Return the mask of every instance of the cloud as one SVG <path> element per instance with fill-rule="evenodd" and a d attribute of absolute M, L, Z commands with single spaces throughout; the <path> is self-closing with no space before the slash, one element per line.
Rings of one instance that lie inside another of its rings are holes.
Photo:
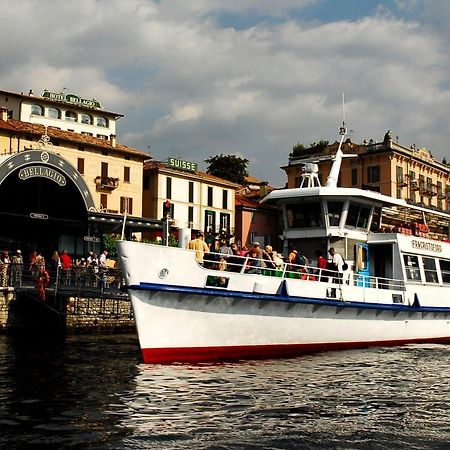
<path fill-rule="evenodd" d="M 65 87 L 83 96 L 99 98 L 105 108 L 126 115 L 118 124 L 118 140 L 124 144 L 145 150 L 151 144 L 151 152 L 160 160 L 177 154 L 198 163 L 215 154 L 239 153 L 251 161 L 250 173 L 266 178 L 274 184 L 283 185 L 286 177 L 279 167 L 286 164 L 293 145 L 299 142 L 306 144 L 322 139 L 335 141 L 341 118 L 341 93 L 345 91 L 347 117 L 353 140 L 362 141 L 365 137 L 381 140 L 388 128 L 405 145 L 428 146 L 436 157 L 445 157 L 448 135 L 445 121 L 450 105 L 450 91 L 447 26 L 441 18 L 450 12 L 446 2 L 436 1 L 427 10 L 422 2 L 380 2 L 381 7 L 354 20 L 318 16 L 315 20 L 306 20 L 314 10 L 327 11 L 328 1 L 239 1 L 199 0 L 194 2 L 135 0 L 80 0 L 76 2 L 0 0 L 4 20 L 3 33 L 13 44 L 1 48 L 0 86 L 7 90 L 40 92 L 44 89 L 59 90 Z"/>

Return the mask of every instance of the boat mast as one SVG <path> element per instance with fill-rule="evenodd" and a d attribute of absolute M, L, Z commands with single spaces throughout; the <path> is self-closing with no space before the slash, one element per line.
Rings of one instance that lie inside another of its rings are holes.
<path fill-rule="evenodd" d="M 339 133 L 341 136 L 340 142 L 329 174 L 326 182 L 325 187 L 337 187 L 337 184 L 343 156 L 344 157 L 343 153 L 341 149 L 344 139 L 347 134 L 347 129 L 345 121 L 345 115 L 344 92 L 342 95 L 342 110 L 343 120 L 342 125 L 340 128 Z"/>

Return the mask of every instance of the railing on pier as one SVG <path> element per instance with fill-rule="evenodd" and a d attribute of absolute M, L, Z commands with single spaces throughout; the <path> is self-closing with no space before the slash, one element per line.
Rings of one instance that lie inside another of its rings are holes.
<path fill-rule="evenodd" d="M 38 267 L 29 270 L 21 264 L 8 263 L 0 265 L 0 288 L 10 288 L 15 290 L 38 291 L 43 289 L 47 292 L 52 290 L 55 295 L 59 293 L 64 294 L 78 295 L 85 294 L 89 296 L 101 295 L 99 296 L 118 295 L 126 296 L 124 289 L 124 282 L 120 269 L 108 268 L 77 266 L 73 266 L 66 270 L 58 267 L 56 271 L 45 271 L 43 274 Z"/>

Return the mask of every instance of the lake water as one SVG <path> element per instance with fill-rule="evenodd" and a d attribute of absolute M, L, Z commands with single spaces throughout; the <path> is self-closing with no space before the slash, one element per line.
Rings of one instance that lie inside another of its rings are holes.
<path fill-rule="evenodd" d="M 292 359 L 243 362 L 230 364 L 172 365 L 142 365 L 137 340 L 134 335 L 77 336 L 58 342 L 21 340 L 0 336 L 0 449 L 251 449 L 450 449 L 450 346 L 436 345 L 397 347 L 320 353 Z"/>

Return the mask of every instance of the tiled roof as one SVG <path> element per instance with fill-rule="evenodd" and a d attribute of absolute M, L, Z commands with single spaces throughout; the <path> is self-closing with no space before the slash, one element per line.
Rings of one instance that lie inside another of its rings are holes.
<path fill-rule="evenodd" d="M 211 182 L 229 186 L 230 188 L 238 189 L 239 185 L 237 184 L 219 177 L 214 176 L 201 171 L 191 172 L 180 170 L 167 166 L 167 163 L 160 161 L 146 161 L 144 164 L 144 171 L 149 170 L 163 170 L 166 172 L 184 176 L 185 177 L 191 177 L 194 179 L 199 179 L 203 181 Z"/>
<path fill-rule="evenodd" d="M 47 127 L 47 134 L 50 138 L 51 141 L 68 142 L 83 146 L 88 146 L 134 156 L 140 157 L 146 159 L 152 158 L 151 155 L 142 151 L 117 143 L 115 147 L 111 146 L 111 141 L 91 136 L 78 133 L 61 130 L 54 127 Z M 39 124 L 35 124 L 27 122 L 18 121 L 13 119 L 9 119 L 6 121 L 0 120 L 0 130 L 9 131 L 13 133 L 21 134 L 25 133 L 40 138 L 45 132 L 45 126 Z"/>

